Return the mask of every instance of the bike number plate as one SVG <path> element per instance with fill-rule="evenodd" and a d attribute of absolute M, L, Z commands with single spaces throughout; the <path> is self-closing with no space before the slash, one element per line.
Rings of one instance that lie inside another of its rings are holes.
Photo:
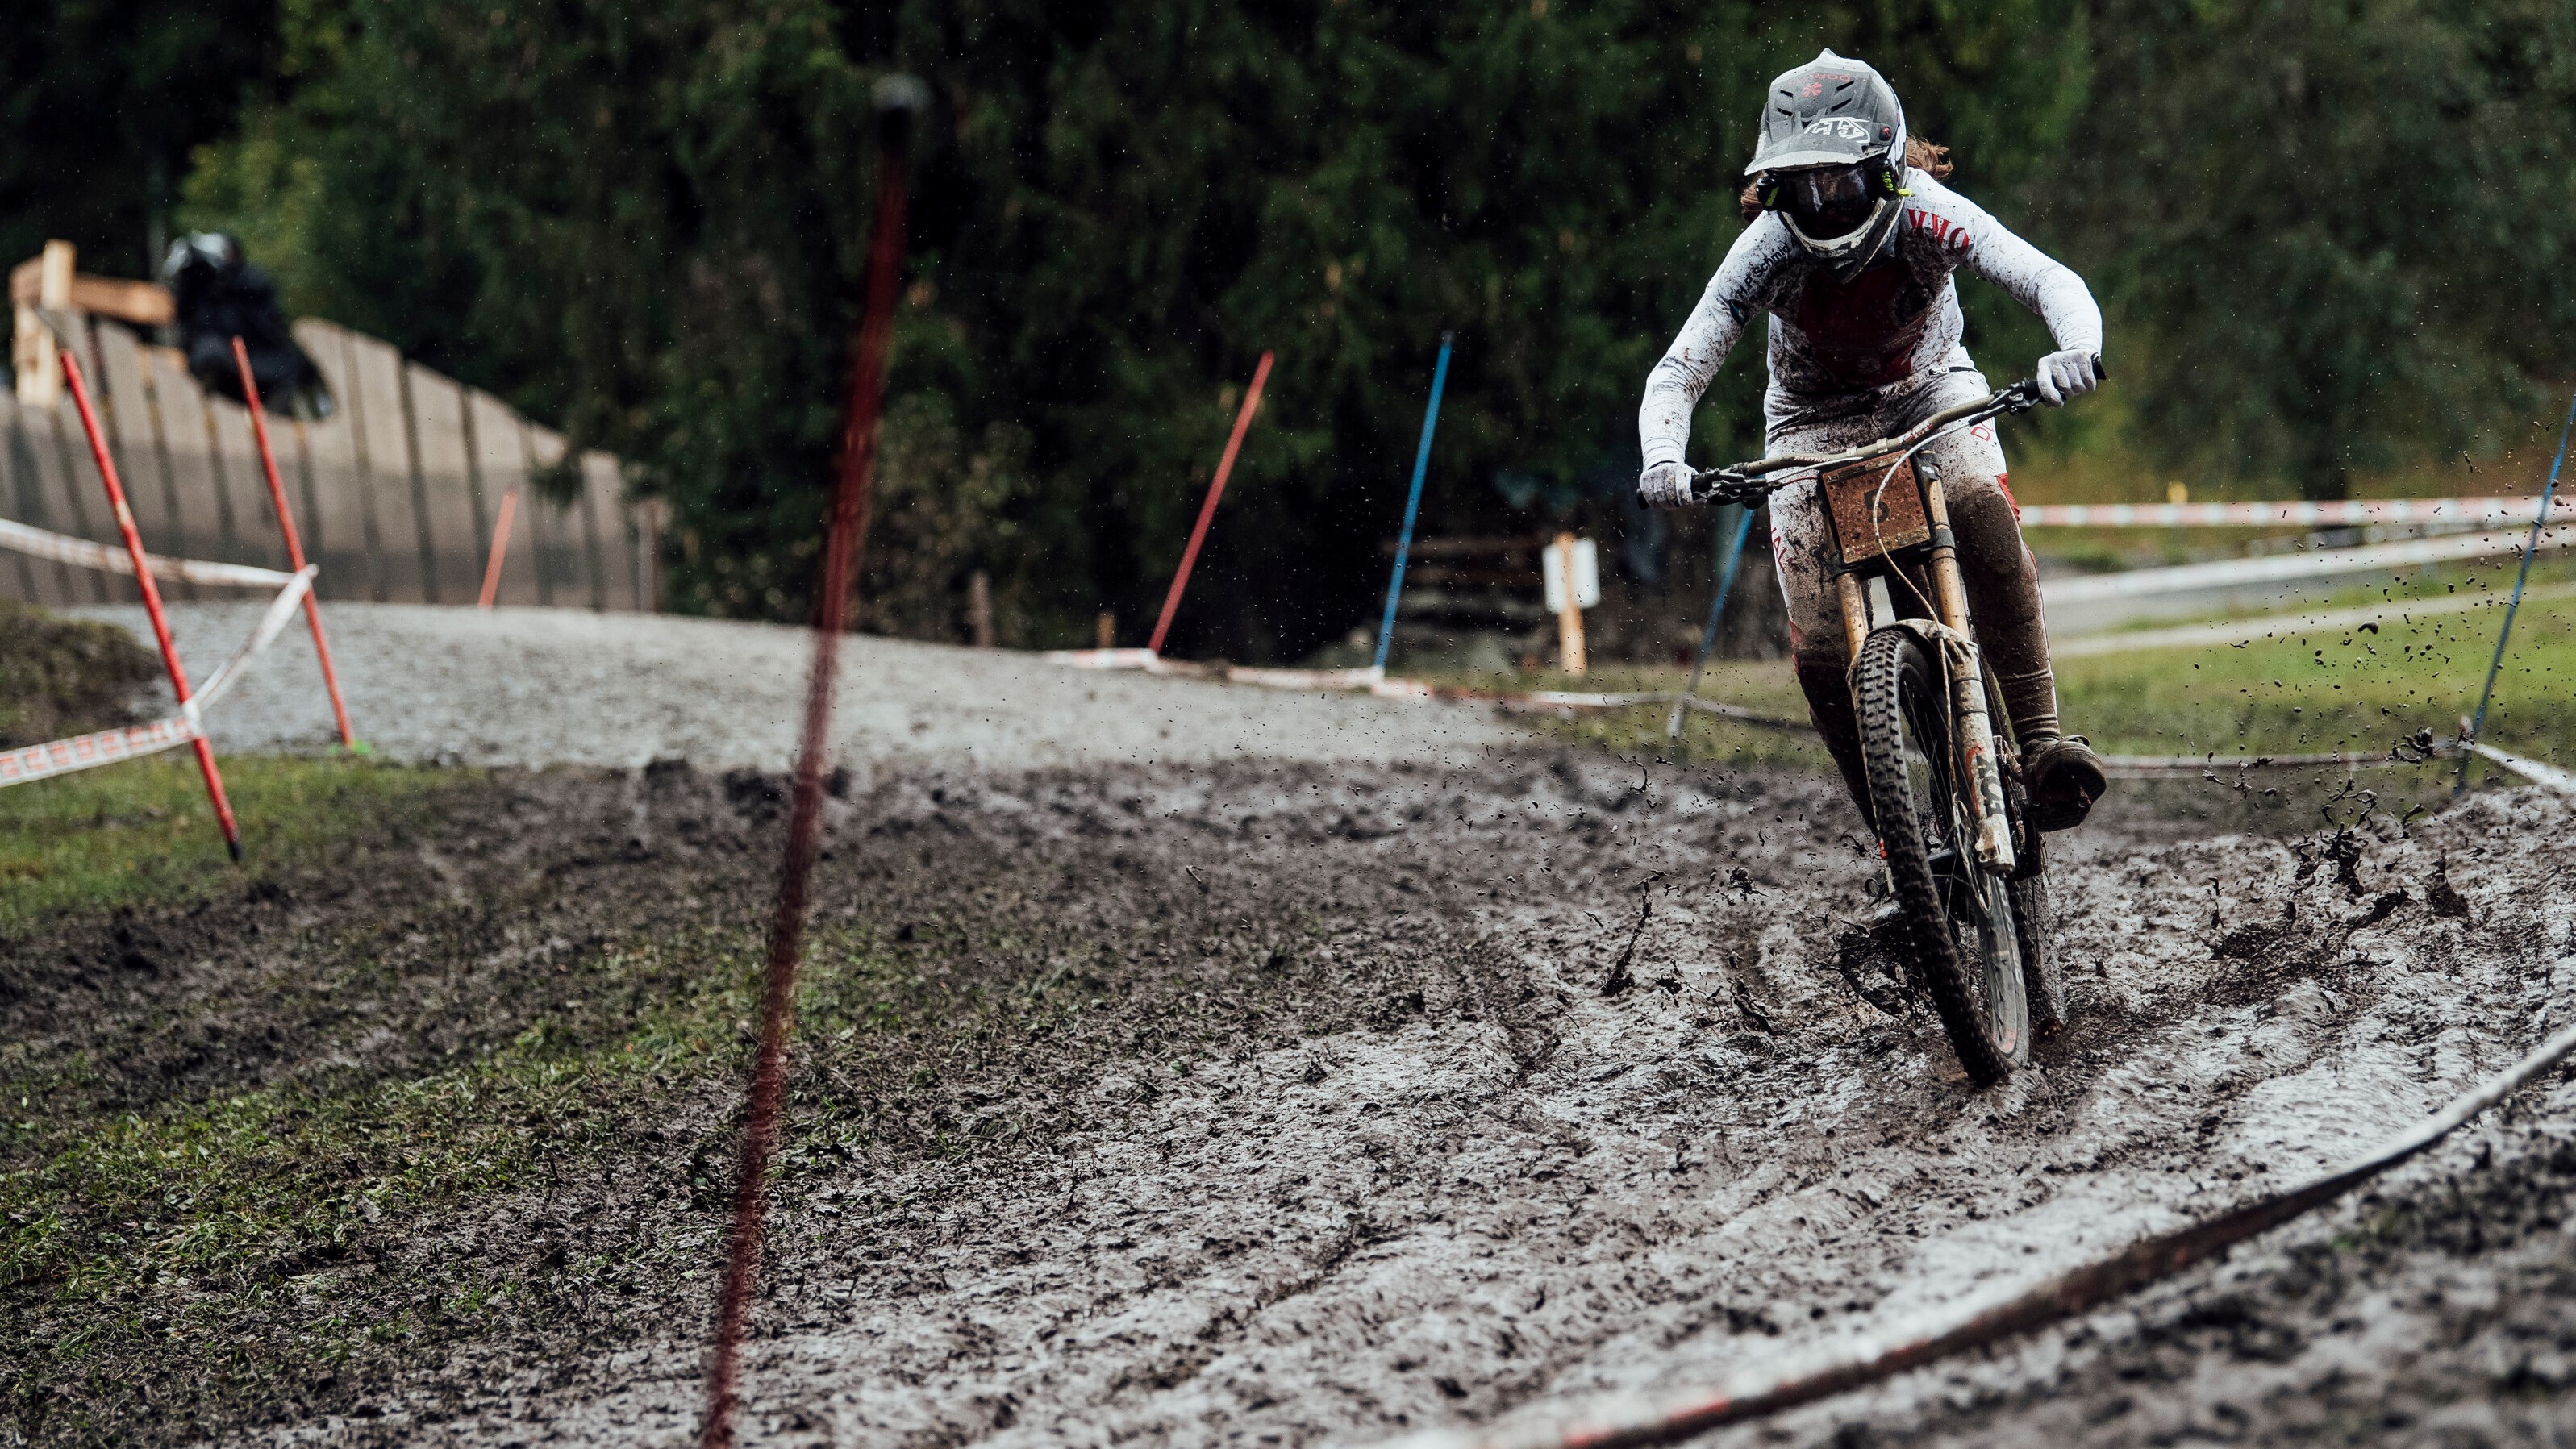
<path fill-rule="evenodd" d="M 1913 459 L 1907 458 L 1892 471 L 1887 459 L 1869 460 L 1823 471 L 1817 483 L 1845 567 L 1929 543 L 1931 529 Z"/>

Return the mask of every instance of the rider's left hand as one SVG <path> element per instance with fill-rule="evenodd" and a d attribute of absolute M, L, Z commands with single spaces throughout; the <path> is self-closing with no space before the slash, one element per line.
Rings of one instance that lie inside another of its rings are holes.
<path fill-rule="evenodd" d="M 2046 355 L 2038 361 L 2035 377 L 2041 400 L 2049 407 L 2062 407 L 2070 399 L 2094 392 L 2100 379 L 2097 354 L 2082 350 L 2061 350 Z"/>

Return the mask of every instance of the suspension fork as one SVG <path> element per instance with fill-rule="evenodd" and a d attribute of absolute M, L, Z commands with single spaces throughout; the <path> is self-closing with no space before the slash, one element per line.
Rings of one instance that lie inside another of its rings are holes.
<path fill-rule="evenodd" d="M 1924 481 L 1926 511 L 1931 527 L 1930 571 L 1935 589 L 1935 608 L 1959 656 L 1948 661 L 1953 717 L 1959 721 L 1962 763 L 1971 786 L 1970 803 L 1978 818 L 1974 852 L 1981 867 L 2010 873 L 2017 865 L 1998 762 L 1995 739 L 1984 690 L 1984 668 L 1969 628 L 1969 611 L 1939 473 L 1926 467 Z"/>

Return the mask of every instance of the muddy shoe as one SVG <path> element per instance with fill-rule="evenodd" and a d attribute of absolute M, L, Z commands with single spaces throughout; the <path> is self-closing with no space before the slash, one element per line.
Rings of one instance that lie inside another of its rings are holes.
<path fill-rule="evenodd" d="M 2027 814 L 2030 825 L 2042 832 L 2062 831 L 2081 824 L 2108 786 L 2104 764 L 2083 736 L 2036 739 L 2023 758 L 2022 771 L 2027 791 Z"/>

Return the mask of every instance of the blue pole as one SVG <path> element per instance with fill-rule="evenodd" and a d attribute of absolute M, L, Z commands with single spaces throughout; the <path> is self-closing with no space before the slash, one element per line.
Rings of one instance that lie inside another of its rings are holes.
<path fill-rule="evenodd" d="M 1724 605 L 1731 591 L 1753 516 L 1753 508 L 1739 505 L 1736 527 L 1718 556 L 1718 582 L 1689 682 L 1682 699 L 1676 702 L 1668 723 L 1667 739 L 1678 739 L 1689 699 L 1695 696 L 1706 659 L 1713 647 Z"/>
<path fill-rule="evenodd" d="M 2521 562 L 2490 668 L 2468 736 L 2461 744 L 2461 763 L 2455 787 L 2455 798 L 2465 790 L 2469 766 L 2480 734 L 2518 607 L 2550 508 L 2568 449 L 2571 430 L 2576 430 L 2576 396 L 2572 396 L 2567 418 L 2562 427 L 2562 436 Z"/>
<path fill-rule="evenodd" d="M 1382 676 L 1389 654 L 1398 601 L 1416 521 L 1444 387 L 1454 333 L 1444 331 L 1420 440 L 1372 669 Z"/>

